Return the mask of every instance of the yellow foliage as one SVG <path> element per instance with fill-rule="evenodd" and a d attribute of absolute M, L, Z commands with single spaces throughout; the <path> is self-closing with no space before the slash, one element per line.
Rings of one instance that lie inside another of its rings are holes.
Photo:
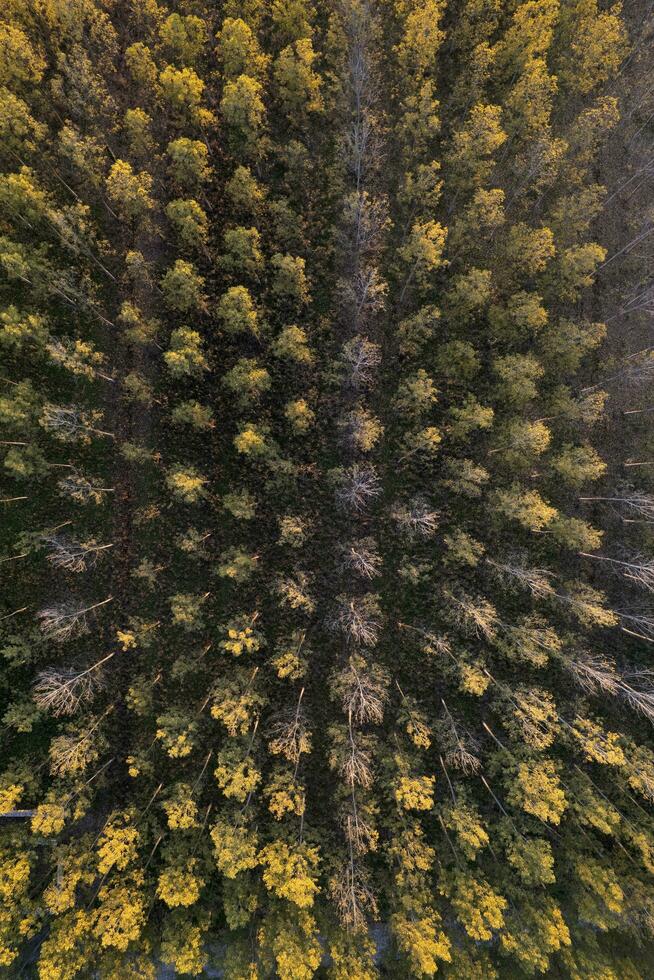
<path fill-rule="evenodd" d="M 258 839 L 255 831 L 246 826 L 235 826 L 224 820 L 219 820 L 211 830 L 211 836 L 215 849 L 216 864 L 220 872 L 229 879 L 233 879 L 243 871 L 252 869 L 259 864 L 257 852 Z"/>
<path fill-rule="evenodd" d="M 252 761 L 247 758 L 240 760 L 234 760 L 230 758 L 225 762 L 220 762 L 214 773 L 219 786 L 227 798 L 234 799 L 239 802 L 244 802 L 249 794 L 255 790 L 261 780 L 261 774 Z"/>
<path fill-rule="evenodd" d="M 224 651 L 237 657 L 244 653 L 256 653 L 263 644 L 263 638 L 253 627 L 254 617 L 242 617 L 229 623 L 225 631 L 226 637 L 221 641 L 220 646 Z"/>
<path fill-rule="evenodd" d="M 254 425 L 244 426 L 233 441 L 236 450 L 243 455 L 260 456 L 266 452 L 267 447 L 265 439 L 258 427 Z"/>
<path fill-rule="evenodd" d="M 52 803 L 44 803 L 37 808 L 31 821 L 32 832 L 46 836 L 55 835 L 59 834 L 65 825 L 66 810 L 60 805 Z"/>
<path fill-rule="evenodd" d="M 450 894 L 453 907 L 462 925 L 470 938 L 483 941 L 492 939 L 493 930 L 501 929 L 504 924 L 504 911 L 508 905 L 506 899 L 496 893 L 484 879 L 477 879 L 456 871 L 451 887 L 444 890 Z"/>
<path fill-rule="evenodd" d="M 275 80 L 284 109 L 291 118 L 310 112 L 320 112 L 323 108 L 323 102 L 320 91 L 321 85 L 320 76 L 312 69 L 316 56 L 311 39 L 304 37 L 285 47 L 280 53 L 275 63 L 274 70 Z"/>
<path fill-rule="evenodd" d="M 550 760 L 542 759 L 536 762 L 519 764 L 517 777 L 508 795 L 509 802 L 520 807 L 525 811 L 545 821 L 558 825 L 563 813 L 568 806 L 564 792 L 560 787 L 555 764 Z"/>
<path fill-rule="evenodd" d="M 489 842 L 489 837 L 475 808 L 459 802 L 449 810 L 445 818 L 445 825 L 455 832 L 457 841 L 467 858 L 474 860 L 479 850 L 483 849 Z"/>
<path fill-rule="evenodd" d="M 423 776 L 421 777 L 400 777 L 394 792 L 395 798 L 399 806 L 406 810 L 431 810 L 433 806 L 433 797 L 435 781 L 435 776 Z"/>
<path fill-rule="evenodd" d="M 315 421 L 315 414 L 305 399 L 298 399 L 293 401 L 288 402 L 285 407 L 285 416 L 295 431 L 299 433 L 303 433 L 309 430 Z"/>
<path fill-rule="evenodd" d="M 72 911 L 54 919 L 47 937 L 40 946 L 38 966 L 39 980 L 72 980 L 88 963 L 88 950 L 84 947 L 91 940 L 92 914 L 85 911 Z"/>
<path fill-rule="evenodd" d="M 472 664 L 460 663 L 460 689 L 464 692 L 476 696 L 482 697 L 490 684 L 490 679 L 479 666 Z"/>
<path fill-rule="evenodd" d="M 72 849 L 59 857 L 57 875 L 43 892 L 43 899 L 50 912 L 56 915 L 60 915 L 69 909 L 75 909 L 77 891 L 79 884 L 92 885 L 96 876 L 85 852 L 77 854 Z"/>
<path fill-rule="evenodd" d="M 166 483 L 173 496 L 185 503 L 195 503 L 201 499 L 205 494 L 205 485 L 207 480 L 198 473 L 194 468 L 189 467 L 187 468 L 180 468 L 170 471 L 166 477 Z"/>
<path fill-rule="evenodd" d="M 198 810 L 197 805 L 190 795 L 190 787 L 182 784 L 177 787 L 175 796 L 161 804 L 167 816 L 168 827 L 173 830 L 177 829 L 184 830 L 197 826 L 197 816 Z"/>
<path fill-rule="evenodd" d="M 313 360 L 313 355 L 308 346 L 308 341 L 306 331 L 302 328 L 296 325 L 291 325 L 284 328 L 280 333 L 276 339 L 273 346 L 273 351 L 275 355 L 281 358 L 285 358 L 300 363 L 310 364 Z"/>
<path fill-rule="evenodd" d="M 137 646 L 137 641 L 135 633 L 130 630 L 124 630 L 116 629 L 116 638 L 124 652 Z"/>
<path fill-rule="evenodd" d="M 512 489 L 505 491 L 498 491 L 496 497 L 499 512 L 509 519 L 515 520 L 528 530 L 539 531 L 548 525 L 558 515 L 555 508 L 546 503 L 536 490 L 524 490 L 516 484 Z"/>
<path fill-rule="evenodd" d="M 438 929 L 440 919 L 436 912 L 427 908 L 424 914 L 417 918 L 410 918 L 398 913 L 391 917 L 391 928 L 399 947 L 409 960 L 412 977 L 432 976 L 438 971 L 438 960 L 451 961 L 451 945 L 444 933 Z"/>
<path fill-rule="evenodd" d="M 505 951 L 513 953 L 526 971 L 530 973 L 536 972 L 543 973 L 548 969 L 550 955 L 571 944 L 570 934 L 559 908 L 550 901 L 546 900 L 539 903 L 538 907 L 528 907 L 521 912 L 520 927 L 514 930 L 510 928 L 503 932 L 500 938 L 501 946 Z"/>
<path fill-rule="evenodd" d="M 155 738 L 162 743 L 164 749 L 170 758 L 185 758 L 190 755 L 194 747 L 194 738 L 198 727 L 196 723 L 187 719 L 186 715 L 176 712 L 171 712 L 157 717 L 157 723 L 158 727 L 155 732 Z"/>
<path fill-rule="evenodd" d="M 264 794 L 268 799 L 268 809 L 278 821 L 289 812 L 301 817 L 305 810 L 305 795 L 304 788 L 295 781 L 290 773 L 279 773 L 273 777 L 264 790 Z"/>
<path fill-rule="evenodd" d="M 574 0 L 562 6 L 562 29 L 569 44 L 563 59 L 561 74 L 562 79 L 575 95 L 585 96 L 604 83 L 616 73 L 627 50 L 627 37 L 624 23 L 621 16 L 622 6 L 618 1 L 608 9 L 600 9 L 597 0 Z"/>
<path fill-rule="evenodd" d="M 122 879 L 120 884 L 108 884 L 99 890 L 100 907 L 95 914 L 94 932 L 103 946 L 113 947 L 121 951 L 126 951 L 130 943 L 138 938 L 145 923 L 145 907 L 144 898 L 140 889 L 142 885 L 142 875 L 133 876 L 133 883 Z"/>
<path fill-rule="evenodd" d="M 107 194 L 110 200 L 124 218 L 134 220 L 142 217 L 155 207 L 155 203 L 151 196 L 153 185 L 153 178 L 148 172 L 142 172 L 135 174 L 131 166 L 127 161 L 117 160 L 113 165 L 106 181 Z"/>
<path fill-rule="evenodd" d="M 16 805 L 20 799 L 24 791 L 24 786 L 18 784 L 12 783 L 0 789 L 0 815 L 15 809 Z"/>
<path fill-rule="evenodd" d="M 447 234 L 447 230 L 437 222 L 429 220 L 415 222 L 411 229 L 407 242 L 398 250 L 398 254 L 409 270 L 409 274 L 419 285 L 427 285 L 432 275 L 442 264 L 445 245 Z"/>
<path fill-rule="evenodd" d="M 593 761 L 606 765 L 624 766 L 626 762 L 626 758 L 620 744 L 621 736 L 614 732 L 606 732 L 596 723 L 590 720 L 577 717 L 571 729 L 572 733 L 582 746 L 585 758 L 589 761 Z"/>
<path fill-rule="evenodd" d="M 137 845 L 139 838 L 137 829 L 132 826 L 121 826 L 119 822 L 107 825 L 99 840 L 98 847 L 98 869 L 101 874 L 105 874 L 113 868 L 123 870 L 138 857 Z"/>
<path fill-rule="evenodd" d="M 164 963 L 171 965 L 178 974 L 197 976 L 203 972 L 208 958 L 204 950 L 204 941 L 203 933 L 200 927 L 192 924 L 185 920 L 183 926 L 178 923 L 171 923 L 170 928 L 166 929 L 161 946 L 161 957 Z"/>
<path fill-rule="evenodd" d="M 27 890 L 30 874 L 30 862 L 28 853 L 17 851 L 13 848 L 0 850 L 0 899 L 9 904 L 15 903 L 18 898 Z"/>
<path fill-rule="evenodd" d="M 526 838 L 516 837 L 507 844 L 506 851 L 507 860 L 517 873 L 524 884 L 531 886 L 551 884 L 556 880 L 554 872 L 554 858 L 551 846 L 548 841 L 540 838 Z"/>
<path fill-rule="evenodd" d="M 434 72 L 439 49 L 445 36 L 440 27 L 440 22 L 444 12 L 445 4 L 440 0 L 419 0 L 409 3 L 404 0 L 396 0 L 394 5 L 399 16 L 403 18 L 401 40 L 394 50 L 407 80 L 414 84 L 423 76 Z"/>
<path fill-rule="evenodd" d="M 610 913 L 617 915 L 622 914 L 625 896 L 619 882 L 617 873 L 609 866 L 586 854 L 582 859 L 575 861 L 575 873 L 586 888 L 597 896 L 603 907 Z M 600 919 L 594 923 L 603 929 L 607 927 Z"/>
<path fill-rule="evenodd" d="M 199 897 L 201 890 L 204 885 L 204 880 L 196 875 L 193 870 L 198 866 L 198 861 L 195 857 L 187 861 L 184 867 L 171 867 L 166 869 L 159 875 L 156 894 L 170 908 L 181 906 L 187 907 L 196 903 Z"/>
<path fill-rule="evenodd" d="M 222 62 L 224 78 L 228 80 L 234 80 L 245 73 L 260 78 L 264 77 L 268 66 L 269 58 L 261 52 L 256 36 L 249 25 L 241 18 L 227 17 L 223 20 L 221 30 L 217 36 L 217 52 Z"/>
<path fill-rule="evenodd" d="M 276 973 L 280 980 L 310 980 L 321 963 L 323 953 L 321 944 L 318 940 L 316 922 L 308 912 L 299 912 L 290 917 L 276 916 L 265 922 L 258 935 L 259 942 L 264 947 L 269 949 L 275 961 Z"/>
<path fill-rule="evenodd" d="M 264 867 L 263 878 L 266 887 L 280 898 L 284 898 L 301 908 L 307 908 L 313 905 L 315 896 L 319 889 L 315 879 L 319 856 L 318 849 L 304 845 L 297 845 L 293 848 L 281 840 L 267 845 L 259 852 L 259 860 Z"/>
<path fill-rule="evenodd" d="M 379 975 L 374 960 L 376 949 L 375 944 L 370 937 L 364 934 L 355 936 L 343 932 L 332 938 L 329 945 L 331 964 L 329 975 L 332 980 L 376 980 Z"/>

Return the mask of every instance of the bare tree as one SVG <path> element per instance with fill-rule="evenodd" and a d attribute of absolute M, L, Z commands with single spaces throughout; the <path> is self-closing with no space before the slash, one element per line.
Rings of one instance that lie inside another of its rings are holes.
<path fill-rule="evenodd" d="M 607 693 L 613 695 L 617 693 L 619 686 L 619 676 L 612 661 L 600 655 L 592 654 L 586 654 L 573 658 L 566 659 L 565 665 L 581 688 L 589 694 Z"/>
<path fill-rule="evenodd" d="M 530 568 L 521 564 L 521 556 L 513 556 L 502 562 L 487 558 L 487 563 L 494 568 L 501 581 L 511 583 L 527 590 L 536 598 L 543 598 L 553 594 L 555 590 L 550 581 L 553 573 L 546 569 Z"/>
<path fill-rule="evenodd" d="M 346 343 L 343 347 L 341 355 L 350 383 L 355 387 L 363 387 L 371 384 L 374 379 L 375 374 L 381 362 L 381 353 L 379 345 L 372 342 L 367 338 L 361 335 L 357 335 Z"/>
<path fill-rule="evenodd" d="M 341 811 L 340 821 L 350 852 L 356 855 L 364 854 L 374 849 L 378 835 L 374 827 L 362 815 L 360 810 L 357 806 L 353 795 L 351 808 L 347 806 Z"/>
<path fill-rule="evenodd" d="M 479 746 L 475 739 L 457 725 L 444 700 L 440 699 L 444 709 L 444 716 L 439 726 L 444 754 L 444 763 L 450 766 L 466 775 L 474 775 L 481 771 L 482 765 L 478 756 Z"/>
<path fill-rule="evenodd" d="M 348 745 L 341 764 L 340 771 L 345 781 L 350 788 L 357 786 L 370 787 L 374 781 L 373 772 L 373 760 L 371 752 L 364 745 L 357 742 L 350 717 L 348 727 Z"/>
<path fill-rule="evenodd" d="M 42 539 L 48 550 L 47 559 L 55 568 L 77 573 L 83 572 L 95 566 L 101 552 L 111 548 L 113 544 L 97 545 L 93 540 L 81 543 L 63 535 L 45 534 Z"/>
<path fill-rule="evenodd" d="M 626 358 L 621 369 L 610 377 L 603 379 L 594 385 L 581 389 L 582 393 L 590 392 L 619 379 L 622 383 L 636 386 L 651 383 L 654 379 L 654 351 L 649 347 Z"/>
<path fill-rule="evenodd" d="M 344 202 L 343 217 L 340 235 L 345 246 L 360 256 L 364 256 L 372 251 L 377 247 L 380 237 L 389 224 L 387 199 L 380 197 L 372 197 L 366 190 L 360 189 L 348 195 Z"/>
<path fill-rule="evenodd" d="M 645 612 L 641 613 L 637 612 L 631 613 L 616 612 L 621 621 L 629 622 L 634 627 L 636 632 L 622 627 L 624 631 L 637 636 L 650 642 L 654 642 L 654 617 Z"/>
<path fill-rule="evenodd" d="M 355 864 L 352 855 L 350 861 L 346 863 L 338 874 L 330 880 L 330 892 L 336 906 L 343 927 L 349 931 L 360 931 L 366 928 L 368 915 L 377 916 L 377 904 L 364 872 Z"/>
<path fill-rule="evenodd" d="M 74 602 L 67 602 L 57 606 L 45 608 L 37 613 L 42 631 L 48 638 L 58 642 L 64 642 L 72 638 L 87 633 L 89 629 L 87 617 L 90 612 L 112 601 L 113 596 L 102 601 L 88 606 Z"/>
<path fill-rule="evenodd" d="M 381 493 L 381 484 L 375 468 L 354 464 L 343 471 L 336 492 L 337 499 L 341 505 L 346 506 L 356 511 L 362 510 Z"/>
<path fill-rule="evenodd" d="M 587 655 L 566 660 L 566 666 L 577 682 L 587 694 L 597 695 L 608 694 L 622 699 L 633 709 L 637 711 L 654 725 L 654 673 L 650 670 L 642 670 L 619 674 L 613 662 L 599 655 Z"/>
<path fill-rule="evenodd" d="M 38 707 L 49 712 L 55 716 L 72 715 L 83 705 L 90 702 L 103 684 L 101 666 L 116 654 L 112 653 L 83 671 L 69 669 L 49 668 L 39 673 L 33 692 L 34 700 Z"/>
<path fill-rule="evenodd" d="M 338 600 L 338 606 L 330 622 L 332 628 L 340 630 L 350 642 L 367 646 L 373 646 L 377 643 L 381 626 L 381 613 L 377 596 L 369 593 L 362 596 L 349 597 L 341 595 Z"/>
<path fill-rule="evenodd" d="M 423 498 L 416 497 L 407 504 L 397 504 L 392 511 L 392 516 L 401 529 L 411 537 L 429 538 L 436 532 L 439 522 L 439 512 L 433 510 Z"/>
<path fill-rule="evenodd" d="M 620 692 L 624 700 L 635 710 L 641 714 L 654 725 L 654 673 L 648 669 L 623 675 L 620 685 Z"/>
<path fill-rule="evenodd" d="M 471 597 L 465 594 L 457 596 L 447 590 L 443 593 L 449 601 L 453 611 L 455 622 L 467 632 L 479 638 L 489 640 L 493 638 L 499 623 L 498 615 L 493 605 L 487 600 L 482 597 Z"/>
<path fill-rule="evenodd" d="M 307 726 L 307 721 L 301 709 L 301 704 L 304 692 L 304 687 L 300 693 L 296 709 L 291 717 L 281 717 L 274 721 L 269 731 L 270 739 L 269 747 L 273 754 L 280 754 L 293 763 L 298 764 L 301 754 L 310 751 L 310 733 Z"/>
<path fill-rule="evenodd" d="M 601 501 L 619 504 L 633 516 L 649 521 L 654 521 L 654 495 L 634 490 L 625 489 L 625 491 L 611 496 L 597 496 L 579 497 L 578 499 L 583 502 L 592 501 Z"/>
<path fill-rule="evenodd" d="M 61 776 L 70 773 L 78 773 L 86 769 L 89 764 L 97 758 L 97 750 L 96 741 L 93 737 L 103 720 L 113 709 L 113 705 L 109 705 L 105 710 L 96 720 L 80 733 L 62 734 L 51 741 L 49 751 L 51 772 L 55 775 Z"/>
<path fill-rule="evenodd" d="M 352 271 L 350 276 L 339 281 L 339 292 L 342 309 L 349 315 L 353 327 L 357 332 L 361 331 L 372 317 L 380 312 L 385 308 L 388 289 L 388 284 L 382 277 L 377 267 L 370 263 L 364 263 Z M 362 383 L 352 376 L 351 380 L 353 384 Z"/>
<path fill-rule="evenodd" d="M 603 556 L 580 552 L 580 556 L 595 560 L 609 563 L 613 570 L 650 592 L 654 592 L 654 559 L 649 559 L 645 556 L 635 555 L 628 560 L 621 560 Z"/>
<path fill-rule="evenodd" d="M 50 404 L 45 405 L 41 418 L 41 424 L 57 438 L 65 442 L 73 442 L 92 434 L 114 438 L 114 434 L 97 428 L 90 424 L 94 420 L 94 416 L 89 416 L 76 406 L 65 406 Z"/>
<path fill-rule="evenodd" d="M 363 578 L 372 579 L 380 574 L 383 561 L 377 550 L 375 539 L 368 537 L 353 542 L 344 549 L 343 562 L 344 567 L 355 572 Z"/>
<path fill-rule="evenodd" d="M 377 724 L 382 723 L 385 706 L 388 700 L 388 690 L 389 680 L 387 672 L 377 666 L 369 665 L 360 657 L 351 657 L 346 668 L 337 672 L 333 680 L 333 691 L 340 701 L 343 711 L 359 725 L 368 723 Z"/>
<path fill-rule="evenodd" d="M 69 497 L 81 504 L 92 503 L 99 504 L 103 502 L 104 498 L 104 494 L 114 492 L 115 488 L 110 488 L 101 486 L 98 481 L 89 479 L 83 476 L 73 469 L 73 472 L 65 476 L 57 484 L 62 495 Z"/>

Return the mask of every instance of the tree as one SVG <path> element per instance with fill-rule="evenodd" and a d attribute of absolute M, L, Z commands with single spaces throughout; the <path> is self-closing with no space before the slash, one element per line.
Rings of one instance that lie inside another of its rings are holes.
<path fill-rule="evenodd" d="M 203 290 L 205 279 L 198 275 L 193 264 L 178 258 L 173 265 L 165 274 L 161 280 L 161 284 L 167 304 L 172 309 L 182 312 L 187 312 L 193 309 L 202 309 L 205 301 Z"/>
<path fill-rule="evenodd" d="M 256 336 L 258 332 L 258 315 L 252 297 L 245 286 L 236 286 L 228 289 L 223 295 L 218 303 L 217 314 L 222 323 L 225 330 L 229 333 L 251 333 Z"/>
<path fill-rule="evenodd" d="M 563 12 L 559 26 L 560 33 L 570 44 L 560 62 L 559 73 L 564 85 L 576 94 L 587 95 L 616 73 L 625 54 L 626 48 L 626 36 L 624 24 L 620 17 L 620 3 L 606 10 L 599 10 L 596 0 L 578 0 Z"/>
<path fill-rule="evenodd" d="M 151 175 L 144 171 L 138 174 L 134 173 L 130 164 L 125 161 L 117 160 L 113 165 L 106 181 L 106 188 L 108 196 L 122 218 L 134 221 L 142 218 L 156 206 L 152 196 L 153 180 Z"/>
<path fill-rule="evenodd" d="M 202 141 L 181 137 L 167 144 L 167 153 L 171 161 L 170 166 L 170 171 L 175 181 L 184 189 L 192 190 L 200 186 L 208 180 L 211 174 L 211 170 L 208 164 L 209 154 L 207 147 Z"/>
<path fill-rule="evenodd" d="M 224 238 L 224 252 L 220 257 L 220 264 L 227 274 L 240 278 L 244 277 L 258 279 L 264 267 L 264 260 L 260 245 L 261 241 L 261 236 L 255 227 L 248 228 L 240 226 L 226 230 Z"/>
<path fill-rule="evenodd" d="M 207 243 L 208 234 L 208 219 L 206 213 L 194 199 L 177 199 L 170 202 L 166 208 L 166 215 L 181 243 L 188 248 L 197 248 Z"/>
<path fill-rule="evenodd" d="M 164 353 L 164 360 L 169 371 L 175 377 L 191 376 L 200 374 L 209 367 L 205 356 L 202 351 L 202 341 L 199 333 L 186 327 L 182 327 L 172 331 L 169 350 Z"/>
<path fill-rule="evenodd" d="M 291 121 L 301 123 L 306 113 L 320 112 L 324 106 L 320 92 L 321 85 L 320 76 L 312 69 L 316 57 L 310 37 L 303 37 L 281 51 L 274 64 L 274 76 L 284 110 Z"/>
<path fill-rule="evenodd" d="M 421 290 L 432 284 L 431 275 L 442 265 L 442 257 L 447 233 L 439 223 L 434 221 L 413 223 L 407 243 L 399 251 L 399 256 L 407 269 L 407 282 L 414 282 Z"/>
<path fill-rule="evenodd" d="M 265 109 L 262 85 L 257 79 L 242 73 L 234 80 L 228 82 L 225 86 L 220 105 L 221 112 L 228 128 L 235 147 L 240 148 L 248 156 L 256 155 L 257 146 L 261 137 L 265 120 Z"/>
<path fill-rule="evenodd" d="M 551 464 L 553 468 L 566 483 L 574 487 L 579 487 L 585 483 L 599 479 L 607 471 L 607 465 L 591 446 L 577 446 L 569 445 L 564 447 Z"/>
<path fill-rule="evenodd" d="M 500 106 L 479 104 L 472 107 L 464 126 L 454 134 L 449 159 L 450 166 L 455 176 L 456 185 L 464 190 L 478 188 L 488 180 L 493 168 L 492 156 L 506 141 L 507 135 L 502 129 L 500 124 L 501 110 Z"/>
<path fill-rule="evenodd" d="M 167 486 L 174 497 L 184 503 L 197 503 L 206 493 L 204 488 L 207 481 L 194 469 L 190 467 L 178 467 L 169 471 L 166 477 Z"/>
<path fill-rule="evenodd" d="M 305 271 L 305 260 L 301 257 L 275 253 L 271 258 L 270 263 L 274 271 L 274 276 L 272 286 L 272 291 L 275 296 L 295 307 L 301 306 L 307 303 L 309 298 L 308 282 Z"/>
<path fill-rule="evenodd" d="M 270 58 L 262 53 L 254 32 L 245 20 L 238 18 L 227 17 L 222 24 L 221 30 L 217 36 L 217 51 L 222 62 L 224 75 L 229 82 L 236 81 L 239 77 L 248 75 L 262 81 L 266 74 Z"/>
<path fill-rule="evenodd" d="M 213 114 L 201 105 L 205 84 L 192 68 L 186 68 L 178 69 L 171 65 L 167 65 L 159 74 L 159 83 L 163 97 L 169 105 L 174 118 L 182 122 L 190 121 L 200 126 L 210 126 L 214 120 Z"/>
<path fill-rule="evenodd" d="M 199 17 L 192 15 L 184 16 L 174 13 L 166 18 L 159 28 L 159 35 L 161 40 L 173 57 L 186 66 L 192 66 L 198 62 L 207 39 L 207 34 L 204 21 Z"/>

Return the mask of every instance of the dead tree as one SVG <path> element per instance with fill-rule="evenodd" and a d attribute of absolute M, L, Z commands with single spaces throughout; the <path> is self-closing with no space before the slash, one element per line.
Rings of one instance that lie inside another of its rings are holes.
<path fill-rule="evenodd" d="M 50 713 L 56 717 L 73 714 L 82 706 L 90 702 L 104 682 L 100 668 L 116 654 L 111 653 L 85 670 L 50 668 L 39 673 L 33 692 L 33 698 L 38 707 Z"/>
<path fill-rule="evenodd" d="M 381 627 L 381 613 L 377 596 L 372 594 L 352 597 L 344 596 L 339 597 L 337 608 L 330 622 L 331 627 L 340 631 L 351 643 L 366 646 L 373 646 L 377 643 Z"/>
<path fill-rule="evenodd" d="M 356 511 L 361 511 L 381 493 L 381 484 L 376 471 L 373 467 L 354 464 L 343 471 L 336 492 L 337 499 L 340 504 Z"/>
<path fill-rule="evenodd" d="M 402 531 L 412 537 L 430 538 L 436 532 L 439 522 L 439 512 L 432 509 L 424 499 L 417 497 L 405 504 L 397 504 L 392 511 L 392 516 Z"/>
<path fill-rule="evenodd" d="M 554 588 L 550 581 L 553 573 L 546 569 L 530 568 L 522 565 L 519 557 L 514 557 L 502 562 L 487 558 L 487 562 L 495 571 L 501 581 L 511 583 L 527 590 L 536 598 L 544 598 L 554 593 Z"/>
<path fill-rule="evenodd" d="M 650 592 L 654 592 L 654 559 L 649 559 L 645 556 L 637 555 L 633 556 L 628 560 L 620 560 L 609 557 L 580 552 L 580 556 L 595 560 L 609 563 L 614 571 Z"/>
<path fill-rule="evenodd" d="M 100 504 L 104 499 L 104 494 L 115 492 L 115 488 L 102 487 L 97 481 L 86 478 L 73 468 L 73 472 L 62 478 L 58 483 L 58 487 L 61 494 L 74 500 L 78 503 L 85 504 L 89 503 Z"/>
<path fill-rule="evenodd" d="M 644 519 L 646 521 L 654 521 L 654 495 L 634 490 L 625 490 L 625 493 L 617 493 L 612 496 L 606 496 L 578 497 L 581 502 L 600 501 L 618 504 L 620 505 L 636 518 Z"/>
<path fill-rule="evenodd" d="M 91 435 L 99 435 L 114 438 L 114 434 L 97 428 L 90 424 L 94 419 L 75 406 L 66 406 L 47 404 L 44 408 L 40 421 L 44 428 L 52 433 L 55 438 L 65 442 L 73 442 Z"/>
<path fill-rule="evenodd" d="M 96 565 L 101 552 L 111 548 L 113 544 L 96 545 L 94 541 L 81 543 L 62 535 L 46 534 L 42 539 L 48 550 L 47 559 L 54 568 L 77 573 L 84 572 Z"/>
<path fill-rule="evenodd" d="M 344 549 L 343 560 L 344 568 L 353 571 L 365 579 L 372 579 L 380 574 L 383 561 L 378 552 L 375 540 L 371 536 L 355 541 Z"/>
<path fill-rule="evenodd" d="M 109 597 L 104 600 L 88 606 L 71 601 L 63 603 L 58 606 L 44 608 L 37 613 L 41 629 L 46 637 L 60 643 L 89 632 L 88 614 L 94 610 L 112 601 L 113 597 Z"/>

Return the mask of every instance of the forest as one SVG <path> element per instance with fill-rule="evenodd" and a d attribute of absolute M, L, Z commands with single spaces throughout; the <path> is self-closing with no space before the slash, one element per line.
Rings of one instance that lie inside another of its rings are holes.
<path fill-rule="evenodd" d="M 1 0 L 0 31 L 0 976 L 13 980 L 145 980 L 202 976 L 238 980 L 402 980 L 439 976 L 449 980 L 647 980 L 654 976 L 654 308 L 654 3 L 646 0 Z"/>

